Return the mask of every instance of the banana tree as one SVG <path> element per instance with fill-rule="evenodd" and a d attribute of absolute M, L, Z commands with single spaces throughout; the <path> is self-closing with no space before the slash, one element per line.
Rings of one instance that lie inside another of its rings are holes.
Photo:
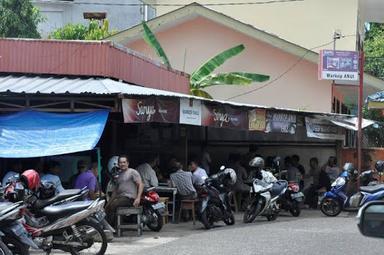
<path fill-rule="evenodd" d="M 203 89 L 208 87 L 218 85 L 248 85 L 254 82 L 263 82 L 268 80 L 270 76 L 255 73 L 241 72 L 231 72 L 214 74 L 213 71 L 222 65 L 229 59 L 239 54 L 246 48 L 241 44 L 222 52 L 210 59 L 190 75 L 190 91 L 192 95 L 208 98 L 212 98 L 212 96 Z M 148 45 L 155 50 L 156 54 L 162 59 L 164 64 L 171 68 L 170 63 L 164 51 L 154 35 L 145 22 L 143 22 L 144 33 L 143 38 Z"/>

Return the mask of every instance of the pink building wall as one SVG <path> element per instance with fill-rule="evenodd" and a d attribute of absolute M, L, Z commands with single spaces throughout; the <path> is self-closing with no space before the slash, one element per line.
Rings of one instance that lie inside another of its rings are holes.
<path fill-rule="evenodd" d="M 202 17 L 198 17 L 155 33 L 168 56 L 173 68 L 190 73 L 211 57 L 224 50 L 239 44 L 244 44 L 246 48 L 241 54 L 228 61 L 215 72 L 242 71 L 253 72 L 270 75 L 270 80 L 277 80 L 263 88 L 248 94 L 231 99 L 231 101 L 261 105 L 327 112 L 331 112 L 331 81 L 319 81 L 317 77 L 317 65 L 304 59 L 292 69 L 281 77 L 277 78 L 298 61 L 300 57 L 289 54 L 244 34 L 231 29 Z M 264 85 L 270 81 L 262 83 L 256 83 L 249 86 L 217 86 L 206 89 L 215 99 L 227 99 L 233 96 L 253 90 Z M 147 45 L 140 39 L 125 45 L 152 58 L 157 58 L 153 51 Z"/>

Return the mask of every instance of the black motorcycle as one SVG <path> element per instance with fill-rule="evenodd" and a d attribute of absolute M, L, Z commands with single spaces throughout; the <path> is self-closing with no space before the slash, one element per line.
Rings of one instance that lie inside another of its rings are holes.
<path fill-rule="evenodd" d="M 290 183 L 289 182 L 288 187 L 283 195 L 281 195 L 277 202 L 281 210 L 289 211 L 290 212 L 292 216 L 297 217 L 300 215 L 301 211 L 300 205 L 304 200 L 304 195 L 299 189 L 299 185 L 296 183 Z"/>
<path fill-rule="evenodd" d="M 231 190 L 232 185 L 236 182 L 236 174 L 233 169 L 222 167 L 221 168 L 218 174 L 213 175 L 205 180 L 199 191 L 200 206 L 198 215 L 200 220 L 203 224 L 206 229 L 210 229 L 213 225 L 214 222 L 223 221 L 227 225 L 232 225 L 236 222 L 229 202 L 229 193 Z"/>

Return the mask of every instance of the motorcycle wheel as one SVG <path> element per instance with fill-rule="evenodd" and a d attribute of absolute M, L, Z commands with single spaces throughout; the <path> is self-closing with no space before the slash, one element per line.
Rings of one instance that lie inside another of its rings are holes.
<path fill-rule="evenodd" d="M 230 213 L 230 216 L 227 218 L 223 220 L 226 225 L 234 225 L 235 223 L 235 218 L 232 212 L 228 212 Z"/>
<path fill-rule="evenodd" d="M 321 201 L 320 208 L 322 213 L 327 216 L 332 217 L 339 215 L 342 210 L 342 208 L 339 202 L 331 198 L 325 198 Z"/>
<path fill-rule="evenodd" d="M 201 221 L 203 224 L 205 228 L 206 230 L 207 228 L 207 230 L 211 228 L 213 224 L 212 223 L 209 218 L 208 213 L 207 209 L 206 211 L 205 209 L 201 215 Z"/>
<path fill-rule="evenodd" d="M 13 237 L 10 237 L 6 236 L 3 240 L 4 244 L 8 247 L 8 249 L 11 253 L 9 254 L 18 255 L 29 255 L 29 246 L 23 243 L 17 239 Z"/>
<path fill-rule="evenodd" d="M 162 229 L 163 224 L 163 220 L 161 215 L 158 211 L 154 210 L 151 206 L 144 211 L 145 216 L 147 217 L 147 221 L 146 224 L 149 229 L 153 231 L 158 232 Z"/>
<path fill-rule="evenodd" d="M 104 255 L 107 248 L 107 239 L 105 234 L 102 228 L 96 223 L 92 221 L 83 221 L 75 225 L 81 236 L 81 241 L 87 244 L 86 248 L 81 249 L 70 247 L 70 252 L 72 255 L 89 254 L 100 255 Z M 93 236 L 88 236 L 90 232 L 95 232 Z M 74 236 L 75 240 L 78 238 Z"/>
<path fill-rule="evenodd" d="M 266 216 L 267 220 L 269 221 L 273 221 L 277 219 L 278 214 L 276 213 L 274 213 L 271 215 Z"/>
<path fill-rule="evenodd" d="M 0 240 L 0 255 L 12 255 L 12 253 L 4 243 Z"/>
<path fill-rule="evenodd" d="M 262 206 L 262 202 L 257 198 L 250 201 L 245 211 L 243 218 L 243 222 L 246 223 L 250 223 L 254 221 L 257 216 L 258 215 L 259 215 L 263 207 Z"/>
<path fill-rule="evenodd" d="M 295 200 L 292 204 L 292 206 L 289 210 L 292 216 L 297 217 L 300 215 L 301 211 L 301 209 L 299 203 L 296 201 Z"/>

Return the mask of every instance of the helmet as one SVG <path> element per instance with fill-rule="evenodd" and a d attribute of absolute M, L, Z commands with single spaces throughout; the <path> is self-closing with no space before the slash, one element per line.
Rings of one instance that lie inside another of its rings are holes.
<path fill-rule="evenodd" d="M 249 162 L 249 166 L 253 167 L 262 168 L 264 167 L 264 159 L 260 157 L 256 157 L 254 158 Z"/>
<path fill-rule="evenodd" d="M 108 162 L 108 170 L 111 174 L 113 168 L 118 166 L 118 156 L 112 156 Z"/>
<path fill-rule="evenodd" d="M 354 164 L 350 162 L 346 162 L 343 167 L 343 170 L 349 172 L 347 173 L 353 174 L 355 169 L 353 165 Z"/>
<path fill-rule="evenodd" d="M 230 168 L 226 168 L 224 171 L 224 172 L 229 178 L 228 177 L 228 182 L 226 182 L 230 185 L 234 185 L 236 182 L 237 178 L 236 171 L 235 173 L 234 169 Z"/>
<path fill-rule="evenodd" d="M 41 199 L 45 199 L 52 198 L 55 194 L 56 190 L 55 185 L 51 182 L 43 182 L 45 181 L 41 182 L 41 185 L 39 189 L 39 198 Z"/>
<path fill-rule="evenodd" d="M 22 173 L 20 178 L 23 183 L 32 191 L 37 191 L 40 185 L 40 177 L 37 171 L 30 169 L 31 170 L 27 170 Z"/>
<path fill-rule="evenodd" d="M 384 161 L 382 160 L 378 160 L 375 164 L 375 169 L 379 172 L 383 172 L 384 170 Z"/>

